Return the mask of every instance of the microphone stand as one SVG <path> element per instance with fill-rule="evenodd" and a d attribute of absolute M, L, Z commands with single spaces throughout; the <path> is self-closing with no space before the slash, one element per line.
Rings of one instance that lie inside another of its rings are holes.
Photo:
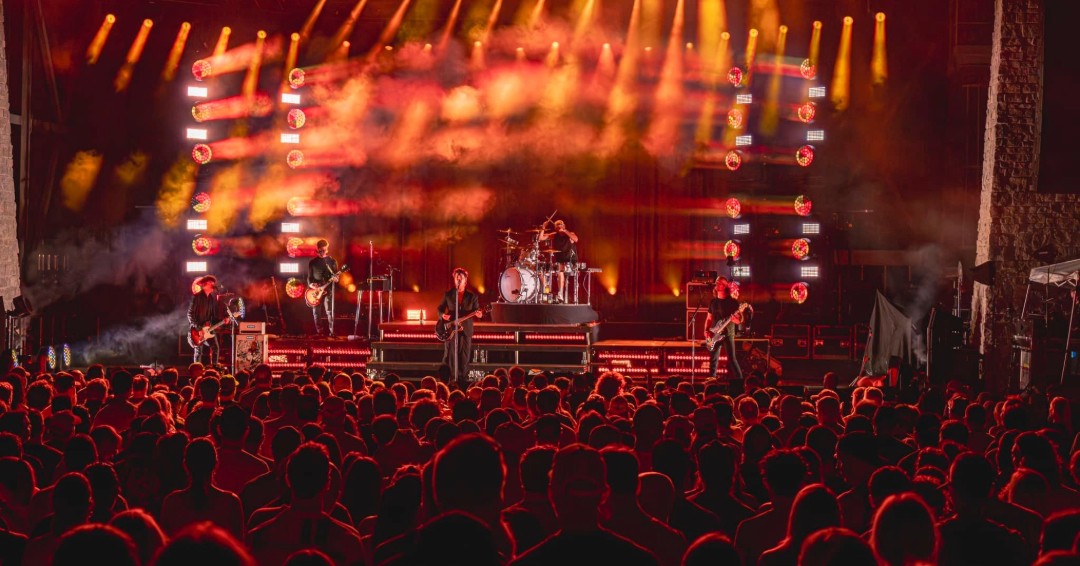
<path fill-rule="evenodd" d="M 459 358 L 460 342 L 460 331 L 456 331 L 453 336 L 453 346 L 454 354 L 453 358 L 454 364 L 453 373 L 454 379 L 458 381 L 461 388 L 464 392 L 464 383 L 459 374 L 460 362 Z M 455 285 L 453 290 L 454 298 L 454 317 L 455 325 L 459 315 L 459 306 L 458 293 L 460 292 L 455 280 Z"/>
<path fill-rule="evenodd" d="M 690 333 L 691 351 L 691 383 L 695 384 L 696 374 L 696 318 L 699 313 L 704 300 L 704 290 L 699 288 L 699 302 L 690 320 L 691 334 Z"/>
<path fill-rule="evenodd" d="M 372 326 L 373 309 L 374 287 L 374 260 L 373 241 L 369 241 L 369 275 L 368 279 L 369 287 L 369 306 L 368 333 L 369 340 L 373 339 Z"/>

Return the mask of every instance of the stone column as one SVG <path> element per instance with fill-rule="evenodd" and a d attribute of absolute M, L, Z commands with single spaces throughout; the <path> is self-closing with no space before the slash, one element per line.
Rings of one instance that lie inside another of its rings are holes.
<path fill-rule="evenodd" d="M 15 185 L 11 131 L 7 62 L 6 57 L 6 38 L 4 32 L 4 6 L 0 2 L 0 295 L 4 299 L 3 309 L 10 309 L 14 297 L 20 294 L 20 273 L 19 250 L 17 235 L 17 213 L 15 195 Z"/>

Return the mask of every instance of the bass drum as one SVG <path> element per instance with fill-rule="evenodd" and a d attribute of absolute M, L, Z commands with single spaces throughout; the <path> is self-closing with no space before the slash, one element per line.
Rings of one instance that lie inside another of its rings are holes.
<path fill-rule="evenodd" d="M 525 303 L 534 301 L 539 290 L 539 280 L 535 272 L 525 267 L 508 267 L 501 273 L 499 281 L 500 294 L 504 301 L 511 303 Z"/>

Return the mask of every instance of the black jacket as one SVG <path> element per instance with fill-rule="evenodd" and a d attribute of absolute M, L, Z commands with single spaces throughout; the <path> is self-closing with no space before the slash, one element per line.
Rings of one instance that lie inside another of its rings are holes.
<path fill-rule="evenodd" d="M 201 291 L 192 297 L 188 313 L 188 320 L 192 327 L 201 327 L 208 323 L 212 324 L 225 318 L 224 310 L 216 294 L 207 295 Z"/>
<path fill-rule="evenodd" d="M 462 301 L 458 308 L 458 316 L 465 316 L 474 312 L 480 308 L 478 295 L 466 289 L 463 295 Z M 449 313 L 451 318 L 454 319 L 454 309 L 457 298 L 457 289 L 455 288 L 447 291 L 444 295 L 441 302 L 438 307 L 438 311 L 439 315 Z M 470 318 L 462 322 L 463 330 L 466 336 L 471 336 L 473 332 L 473 324 L 474 318 Z"/>
<path fill-rule="evenodd" d="M 323 284 L 330 280 L 333 275 L 338 271 L 338 265 L 332 257 L 328 256 L 324 258 L 316 257 L 309 261 L 307 284 Z"/>

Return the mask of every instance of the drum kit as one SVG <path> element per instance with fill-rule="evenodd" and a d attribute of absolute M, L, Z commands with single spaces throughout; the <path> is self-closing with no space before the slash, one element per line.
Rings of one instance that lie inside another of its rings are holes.
<path fill-rule="evenodd" d="M 518 232 L 508 229 L 496 231 L 501 235 L 498 239 L 505 257 L 505 267 L 499 276 L 499 290 L 503 302 L 522 304 L 579 304 L 579 274 L 585 274 L 586 305 L 591 302 L 591 275 L 602 270 L 588 267 L 585 263 L 560 263 L 555 260 L 559 251 L 551 248 L 552 239 L 540 239 L 545 231 L 542 226 L 535 229 Z M 560 272 L 564 276 L 568 289 L 555 289 Z M 572 295 L 568 292 L 571 284 L 573 289 Z"/>

